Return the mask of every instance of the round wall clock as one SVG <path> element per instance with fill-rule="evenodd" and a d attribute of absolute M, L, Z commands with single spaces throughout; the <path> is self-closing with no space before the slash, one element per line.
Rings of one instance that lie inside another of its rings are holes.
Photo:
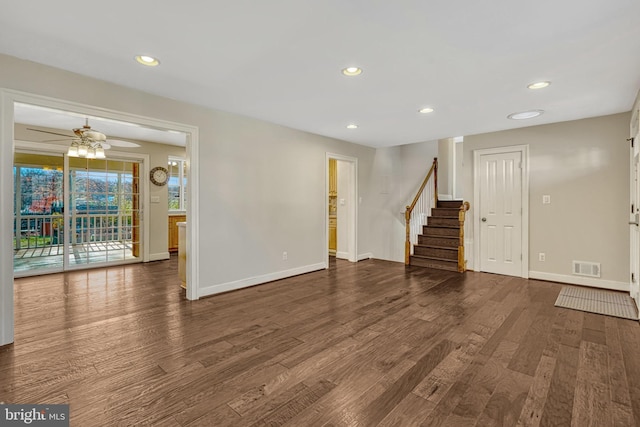
<path fill-rule="evenodd" d="M 150 174 L 150 179 L 152 183 L 158 186 L 163 186 L 167 184 L 169 176 L 168 171 L 166 168 L 159 166 L 151 169 Z"/>

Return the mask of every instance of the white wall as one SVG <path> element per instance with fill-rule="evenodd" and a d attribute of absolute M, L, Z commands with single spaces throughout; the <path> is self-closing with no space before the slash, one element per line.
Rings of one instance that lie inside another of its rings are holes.
<path fill-rule="evenodd" d="M 438 140 L 438 154 L 437 152 L 439 170 L 438 177 L 438 187 L 439 199 L 444 200 L 448 200 L 453 198 L 454 191 L 453 187 L 454 181 L 453 176 L 455 168 L 454 163 L 455 158 L 453 138 L 446 138 L 444 139 Z"/>
<path fill-rule="evenodd" d="M 454 144 L 455 160 L 455 178 L 454 199 L 462 198 L 463 191 L 464 171 L 464 156 L 463 152 L 464 142 L 458 142 Z"/>
<path fill-rule="evenodd" d="M 629 191 L 629 165 L 628 152 L 629 112 L 614 115 L 464 137 L 464 199 L 471 201 L 473 197 L 473 151 L 479 149 L 528 144 L 530 152 L 530 186 L 529 263 L 531 276 L 561 281 L 572 277 L 572 260 L 600 262 L 602 270 L 601 284 L 628 284 L 629 272 L 629 231 L 628 227 Z M 465 234 L 468 243 L 473 241 L 473 220 L 466 221 Z M 551 195 L 551 204 L 542 205 L 542 195 Z M 546 262 L 538 261 L 538 252 L 546 253 Z M 468 256 L 468 268 L 473 268 L 472 257 Z M 469 220 L 474 215 L 472 204 Z"/>
<path fill-rule="evenodd" d="M 428 141 L 420 143 L 377 149 L 373 169 L 371 197 L 373 206 L 371 223 L 373 227 L 369 234 L 376 240 L 374 245 L 376 258 L 400 262 L 404 262 L 405 222 L 404 214 L 406 206 L 411 203 L 433 162 L 434 157 L 438 157 L 438 141 Z"/>
<path fill-rule="evenodd" d="M 196 227 L 201 240 L 197 253 L 201 281 L 198 285 L 200 295 L 240 287 L 323 266 L 325 257 L 325 161 L 327 152 L 359 158 L 359 195 L 363 200 L 359 208 L 359 221 L 358 246 L 360 253 L 375 253 L 377 244 L 366 231 L 371 230 L 371 206 L 369 184 L 375 153 L 375 149 L 307 133 L 226 112 L 217 111 L 140 92 L 135 90 L 0 54 L 0 87 L 17 90 L 98 107 L 195 126 L 199 127 L 199 163 L 200 177 L 199 212 L 200 222 Z M 282 261 L 282 251 L 288 251 L 288 261 Z M 2 170 L 2 175 L 6 178 L 10 172 Z"/>

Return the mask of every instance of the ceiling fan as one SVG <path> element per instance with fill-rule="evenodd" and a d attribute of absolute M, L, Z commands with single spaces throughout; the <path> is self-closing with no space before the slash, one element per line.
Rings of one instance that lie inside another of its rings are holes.
<path fill-rule="evenodd" d="M 26 128 L 28 130 L 56 135 L 65 137 L 65 139 L 47 140 L 43 142 L 61 141 L 67 139 L 71 139 L 71 144 L 68 151 L 69 157 L 76 157 L 97 158 L 101 159 L 105 158 L 105 149 L 108 149 L 112 146 L 106 142 L 107 138 L 105 134 L 91 128 L 88 124 L 88 118 L 86 118 L 84 127 L 71 129 L 75 135 L 67 135 L 59 133 L 31 128 Z"/>

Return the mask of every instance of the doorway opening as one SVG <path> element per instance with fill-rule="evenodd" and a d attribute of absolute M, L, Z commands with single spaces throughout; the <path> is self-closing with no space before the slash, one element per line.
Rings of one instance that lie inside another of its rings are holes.
<path fill-rule="evenodd" d="M 325 266 L 329 267 L 329 254 L 333 254 L 338 258 L 344 259 L 354 262 L 358 262 L 357 249 L 357 217 L 358 205 L 357 182 L 357 158 L 334 154 L 326 153 L 326 185 L 325 210 L 326 214 L 325 239 Z"/>
<path fill-rule="evenodd" d="M 14 208 L 14 153 L 16 146 L 15 126 L 16 106 L 27 105 L 43 109 L 65 112 L 68 116 L 99 118 L 104 121 L 100 124 L 113 122 L 129 124 L 131 129 L 155 130 L 166 134 L 181 133 L 185 139 L 188 187 L 187 206 L 186 246 L 189 254 L 186 264 L 186 297 L 191 300 L 198 299 L 198 253 L 199 237 L 195 231 L 199 222 L 197 193 L 199 188 L 198 169 L 198 127 L 112 110 L 6 89 L 0 89 L 0 241 L 7 247 L 14 242 L 17 227 Z M 5 251 L 0 254 L 0 346 L 14 342 L 14 326 L 13 251 Z M 57 242 L 81 237 L 75 235 L 81 221 L 74 223 L 64 218 L 72 215 L 66 199 L 67 206 L 62 215 L 62 230 L 54 233 L 53 228 L 54 220 L 44 221 L 34 227 L 26 226 L 26 238 L 31 238 L 32 228 L 49 238 L 48 243 L 53 246 L 53 236 L 57 233 Z M 142 162 L 139 172 L 140 194 L 145 196 L 140 201 L 141 218 L 140 235 L 125 239 L 133 257 L 137 242 L 149 234 L 149 223 L 147 219 L 149 203 L 149 190 L 148 167 Z M 118 225 L 116 232 L 115 219 L 110 222 L 85 221 L 81 228 L 84 236 L 100 236 L 100 232 L 127 233 L 124 224 L 128 219 L 117 219 Z M 141 244 L 139 249 L 144 260 L 148 260 L 148 245 Z M 40 153 L 42 145 L 36 144 L 37 148 L 31 147 L 27 149 Z M 19 241 L 22 245 L 22 218 L 19 223 L 20 233 Z M 112 258 L 119 252 L 116 248 L 109 251 Z M 59 184 L 54 182 L 52 186 L 54 194 Z M 61 129 L 71 129 L 76 126 L 66 126 Z M 90 167 L 86 173 L 96 172 Z M 63 173 L 63 180 L 69 176 Z M 166 167 L 166 158 L 162 166 Z M 166 223 L 162 226 L 166 231 Z M 123 168 L 121 176 L 125 173 Z"/>

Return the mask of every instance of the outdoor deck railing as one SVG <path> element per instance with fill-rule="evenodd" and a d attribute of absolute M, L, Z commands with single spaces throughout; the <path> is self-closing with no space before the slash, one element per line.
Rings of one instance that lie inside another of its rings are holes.
<path fill-rule="evenodd" d="M 74 231 L 70 236 L 70 244 L 81 244 L 93 242 L 120 241 L 132 240 L 133 213 L 121 214 L 92 214 L 70 214 L 70 224 L 73 225 Z M 14 218 L 14 250 L 27 249 L 62 245 L 64 241 L 64 232 L 69 227 L 64 227 L 64 220 L 61 214 L 21 214 L 19 220 Z"/>

